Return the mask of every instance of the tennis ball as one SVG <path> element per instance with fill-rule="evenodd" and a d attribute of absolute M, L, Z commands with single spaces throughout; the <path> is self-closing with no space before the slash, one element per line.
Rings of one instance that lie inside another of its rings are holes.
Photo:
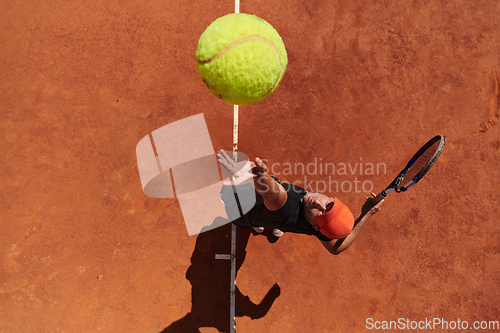
<path fill-rule="evenodd" d="M 211 92 L 225 102 L 232 104 L 245 105 L 254 103 L 270 95 L 276 88 L 284 75 L 288 61 L 285 47 L 281 37 L 273 27 L 266 21 L 254 15 L 237 13 L 221 17 L 212 22 L 200 37 L 196 53 L 198 71 L 205 84 Z"/>

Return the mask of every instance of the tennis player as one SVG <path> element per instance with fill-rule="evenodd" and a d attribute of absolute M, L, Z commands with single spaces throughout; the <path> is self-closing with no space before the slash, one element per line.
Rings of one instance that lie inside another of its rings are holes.
<path fill-rule="evenodd" d="M 260 158 L 256 158 L 254 162 L 247 162 L 242 168 L 231 159 L 225 151 L 221 150 L 217 155 L 220 164 L 233 176 L 234 180 L 225 182 L 220 193 L 222 201 L 225 203 L 228 216 L 236 226 L 244 228 L 253 228 L 260 233 L 266 228 L 273 229 L 274 236 L 279 237 L 285 232 L 291 232 L 316 236 L 326 249 L 332 254 L 337 255 L 349 248 L 361 231 L 371 216 L 380 210 L 383 200 L 376 205 L 372 205 L 371 201 L 375 194 L 367 198 L 359 216 L 356 220 L 348 207 L 335 197 L 331 197 L 321 193 L 311 193 L 298 186 L 286 183 L 282 183 L 275 177 L 269 175 L 267 167 Z M 236 196 L 232 186 L 238 186 L 238 201 L 239 207 L 228 207 L 229 202 L 236 202 L 227 198 Z M 253 207 L 244 207 L 249 201 Z M 236 213 L 243 211 L 247 212 L 242 216 Z M 256 201 L 247 198 L 257 199 Z"/>

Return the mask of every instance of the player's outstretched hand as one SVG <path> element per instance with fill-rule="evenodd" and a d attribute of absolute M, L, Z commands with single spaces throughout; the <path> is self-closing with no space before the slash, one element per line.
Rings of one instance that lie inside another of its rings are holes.
<path fill-rule="evenodd" d="M 252 169 L 256 165 L 249 161 L 235 162 L 224 150 L 220 150 L 217 154 L 218 161 L 227 171 L 234 179 L 228 181 L 224 181 L 223 184 L 227 186 L 236 186 L 241 184 L 245 182 L 254 177 Z"/>
<path fill-rule="evenodd" d="M 382 200 L 378 203 L 375 205 L 373 205 L 372 200 L 376 197 L 376 193 L 371 193 L 371 197 L 366 197 L 366 201 L 362 208 L 362 215 L 366 215 L 371 216 L 378 212 L 379 211 L 381 206 L 384 202 L 384 200 Z"/>
<path fill-rule="evenodd" d="M 267 167 L 264 163 L 260 158 L 257 157 L 256 156 L 254 165 L 252 169 L 252 173 L 256 175 L 261 175 L 266 172 L 267 172 Z"/>

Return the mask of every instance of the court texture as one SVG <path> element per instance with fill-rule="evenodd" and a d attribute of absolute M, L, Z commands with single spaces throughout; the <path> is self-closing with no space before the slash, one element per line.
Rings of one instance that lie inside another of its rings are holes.
<path fill-rule="evenodd" d="M 350 248 L 336 257 L 328 253 L 315 237 L 288 233 L 277 240 L 270 231 L 260 234 L 221 223 L 221 227 L 189 236 L 178 198 L 151 198 L 143 193 L 135 149 L 140 140 L 156 129 L 202 113 L 214 150 L 233 150 L 234 108 L 211 94 L 197 74 L 195 53 L 199 37 L 214 19 L 236 11 L 234 1 L 167 0 L 54 0 L 40 1 L 12 0 L 0 4 L 0 332 L 205 332 L 370 332 L 370 324 L 402 320 L 407 323 L 438 319 L 451 323 L 500 321 L 500 210 L 498 200 L 500 173 L 499 77 L 500 73 L 500 2 L 483 0 L 292 1 L 241 0 L 240 12 L 257 15 L 272 24 L 282 37 L 290 59 L 283 79 L 273 95 L 253 105 L 239 107 L 237 149 L 253 159 L 261 156 L 279 179 L 337 196 L 358 215 L 369 191 L 380 192 L 420 146 L 436 134 L 446 135 L 444 152 L 425 178 L 406 193 L 390 195 Z"/>

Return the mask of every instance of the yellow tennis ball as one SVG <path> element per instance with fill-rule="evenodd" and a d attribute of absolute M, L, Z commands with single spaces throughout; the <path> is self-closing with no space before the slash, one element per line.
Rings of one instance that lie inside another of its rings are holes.
<path fill-rule="evenodd" d="M 225 102 L 232 104 L 245 105 L 257 102 L 270 95 L 277 87 L 285 72 L 288 61 L 285 46 L 278 32 L 266 21 L 254 15 L 237 13 L 221 17 L 212 22 L 200 37 L 196 54 L 198 71 L 205 84 L 211 92 Z"/>

